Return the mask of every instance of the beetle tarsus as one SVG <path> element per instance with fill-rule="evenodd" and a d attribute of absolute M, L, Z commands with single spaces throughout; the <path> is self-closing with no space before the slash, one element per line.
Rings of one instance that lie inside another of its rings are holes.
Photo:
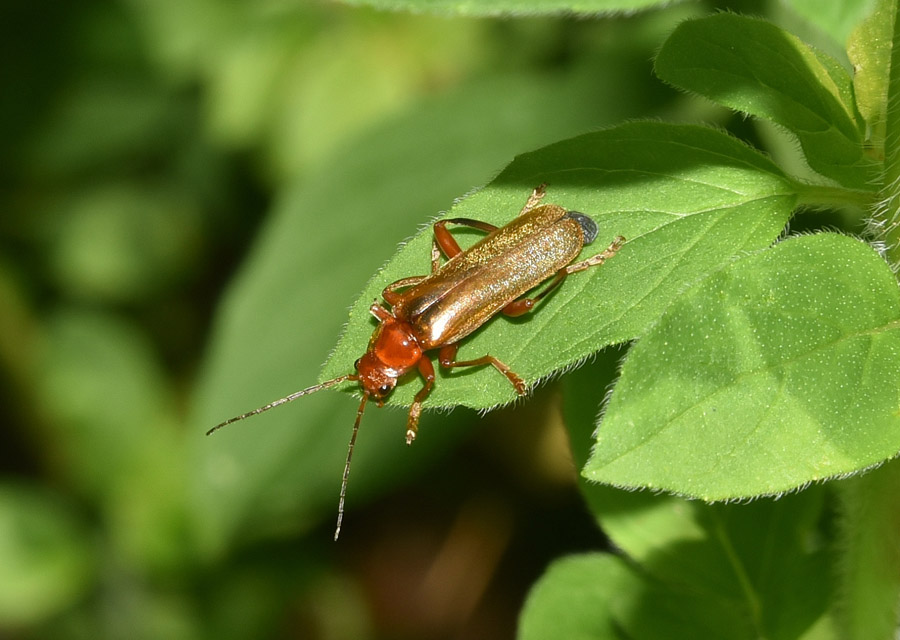
<path fill-rule="evenodd" d="M 532 193 L 527 202 L 526 205 L 529 209 L 532 208 L 540 203 L 546 194 L 547 186 L 548 186 L 546 182 L 543 182 L 533 189 Z"/>
<path fill-rule="evenodd" d="M 416 438 L 418 427 L 419 418 L 421 413 L 421 399 L 418 397 L 423 393 L 420 391 L 410 408 L 407 424 L 406 439 L 406 444 L 410 446 Z M 423 389 L 424 392 L 431 388 L 430 386 Z"/>
<path fill-rule="evenodd" d="M 526 214 L 540 203 L 546 193 L 547 183 L 542 183 L 534 188 L 526 203 L 520 212 L 519 216 Z"/>
<path fill-rule="evenodd" d="M 616 237 L 610 245 L 602 252 L 580 262 L 565 267 L 565 272 L 569 274 L 584 270 L 593 266 L 597 266 L 601 265 L 607 260 L 615 255 L 619 251 L 626 241 L 622 235 Z"/>

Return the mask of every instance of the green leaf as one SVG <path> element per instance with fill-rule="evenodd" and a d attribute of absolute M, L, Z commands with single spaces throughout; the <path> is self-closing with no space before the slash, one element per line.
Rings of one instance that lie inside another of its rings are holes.
<path fill-rule="evenodd" d="M 145 338 L 130 325 L 112 316 L 68 309 L 55 314 L 47 323 L 38 373 L 40 384 L 37 388 L 41 404 L 52 419 L 54 443 L 70 486 L 81 493 L 97 497 L 114 493 L 116 484 L 131 473 L 134 465 L 148 454 L 148 447 L 172 446 L 168 439 L 174 431 L 174 407 L 162 370 Z"/>
<path fill-rule="evenodd" d="M 596 553 L 565 558 L 555 561 L 544 575 L 532 588 L 520 616 L 517 640 L 545 640 L 549 638 L 565 638 L 569 640 L 619 640 L 623 637 L 613 614 L 617 602 L 636 596 L 639 590 L 640 578 L 623 560 L 612 555 Z"/>
<path fill-rule="evenodd" d="M 834 638 L 826 612 L 833 590 L 830 550 L 818 542 L 827 534 L 820 530 L 826 510 L 826 487 L 820 486 L 775 501 L 760 500 L 748 505 L 710 505 L 647 492 L 630 492 L 583 480 L 580 487 L 591 511 L 615 548 L 637 565 L 639 574 L 647 577 L 625 610 L 634 612 L 616 620 L 635 637 L 673 637 L 665 633 L 665 625 L 677 630 L 686 638 Z M 583 400 L 610 386 L 611 353 L 604 353 L 595 361 L 566 376 L 563 382 L 564 417 L 578 466 L 584 463 L 595 424 L 596 406 Z M 642 620 L 660 621 L 662 628 L 648 634 L 637 633 Z M 654 602 L 658 613 L 651 615 L 641 611 L 641 603 Z M 660 616 L 660 612 L 682 611 L 678 620 Z M 601 611 L 605 605 L 596 602 L 595 611 Z"/>
<path fill-rule="evenodd" d="M 56 499 L 41 492 L 5 483 L 0 488 L 0 565 L 3 569 L 0 573 L 0 626 L 9 629 L 43 620 L 74 604 L 82 597 L 92 581 L 92 560 L 89 540 L 81 525 L 69 510 Z"/>
<path fill-rule="evenodd" d="M 881 177 L 883 181 L 881 197 L 892 200 L 886 207 L 892 224 L 898 214 L 898 198 L 900 198 L 900 161 L 900 109 L 898 105 L 900 101 L 900 9 L 894 1 L 893 6 L 893 28 L 891 34 L 890 56 L 885 115 L 884 173 Z M 890 240 L 895 240 L 897 230 L 893 229 Z"/>
<path fill-rule="evenodd" d="M 771 162 L 736 139 L 710 128 L 647 122 L 635 122 L 569 139 L 517 158 L 489 186 L 454 205 L 450 215 L 482 220 L 503 226 L 516 215 L 534 186 L 545 181 L 549 186 L 545 200 L 591 215 L 599 225 L 598 239 L 581 253 L 584 257 L 598 253 L 618 234 L 630 240 L 618 255 L 601 267 L 570 276 L 561 288 L 529 315 L 515 321 L 496 317 L 464 341 L 458 357 L 464 360 L 489 353 L 502 360 L 527 381 L 534 382 L 583 359 L 607 345 L 625 341 L 643 333 L 685 287 L 740 253 L 769 245 L 783 229 L 794 204 L 794 189 Z M 405 276 L 426 274 L 430 268 L 431 230 L 427 228 L 409 242 L 368 285 L 351 310 L 349 326 L 322 373 L 323 380 L 345 373 L 365 349 L 374 324 L 367 309 L 386 285 Z M 504 377 L 484 367 L 446 374 L 442 371 L 426 406 L 486 408 L 514 399 L 514 392 Z M 416 381 L 396 388 L 390 402 L 407 404 L 421 384 Z M 470 241 L 477 235 L 459 234 Z"/>
<path fill-rule="evenodd" d="M 900 294 L 891 270 L 868 245 L 834 233 L 790 239 L 769 250 L 744 258 L 706 280 L 686 294 L 631 351 L 610 402 L 592 456 L 584 472 L 592 480 L 630 487 L 651 487 L 711 500 L 780 493 L 808 483 L 860 470 L 894 456 L 900 447 L 900 417 L 896 408 L 900 375 Z"/>
<path fill-rule="evenodd" d="M 57 474 L 65 480 L 67 488 L 100 504 L 118 552 L 130 562 L 149 570 L 182 565 L 189 548 L 184 538 L 184 471 L 181 442 L 176 426 L 175 406 L 167 381 L 151 347 L 135 327 L 111 315 L 68 309 L 52 315 L 42 336 L 42 352 L 36 374 L 38 400 L 49 421 L 47 437 L 52 439 Z"/>
<path fill-rule="evenodd" d="M 50 248 L 50 262 L 59 285 L 74 297 L 127 302 L 146 299 L 167 286 L 190 266 L 198 243 L 199 229 L 198 211 L 184 194 L 175 193 L 170 189 L 150 189 L 128 182 L 107 184 L 61 199 L 52 212 L 58 221 L 53 230 L 53 243 Z"/>
<path fill-rule="evenodd" d="M 869 138 L 876 149 L 883 153 L 892 39 L 896 3 L 892 0 L 879 0 L 872 14 L 861 23 L 853 32 L 848 43 L 848 55 L 855 68 L 853 83 L 859 110 L 870 129 Z"/>
<path fill-rule="evenodd" d="M 813 49 L 794 36 L 765 21 L 725 13 L 681 23 L 664 44 L 656 59 L 655 70 L 660 78 L 683 89 L 697 93 L 725 106 L 772 121 L 786 128 L 796 136 L 812 169 L 848 187 L 867 188 L 874 175 L 874 165 L 863 155 L 861 125 L 856 116 L 850 76 L 835 60 Z"/>
<path fill-rule="evenodd" d="M 744 637 L 797 637 L 825 614 L 833 594 L 830 557 L 827 548 L 818 542 L 824 534 L 819 528 L 824 509 L 824 489 L 819 487 L 777 500 L 761 500 L 745 505 L 707 505 L 671 497 L 629 492 L 605 488 L 605 500 L 597 519 L 615 545 L 667 588 L 665 598 L 672 600 L 678 592 L 690 592 L 696 599 L 693 610 L 700 611 L 714 601 L 719 614 L 717 624 L 720 637 L 739 637 L 735 630 L 742 629 Z M 715 625 L 704 612 L 684 628 L 695 627 L 697 637 L 711 637 L 702 630 Z"/>
<path fill-rule="evenodd" d="M 893 460 L 872 472 L 834 484 L 840 499 L 840 525 L 835 545 L 841 552 L 841 559 L 837 565 L 841 599 L 837 611 L 844 640 L 863 640 L 894 637 L 897 625 L 895 605 L 900 594 L 900 548 L 895 544 L 897 520 L 896 515 L 900 509 L 900 462 Z"/>
<path fill-rule="evenodd" d="M 880 201 L 874 209 L 873 228 L 878 234 L 877 239 L 886 247 L 885 256 L 895 266 L 900 255 L 900 231 L 896 222 L 900 213 L 900 113 L 900 21 L 900 11 L 896 1 L 880 6 L 872 18 L 889 22 L 891 30 L 868 23 L 859 36 L 877 38 L 878 42 L 868 43 L 857 41 L 859 55 L 861 50 L 867 50 L 867 58 L 873 73 L 882 73 L 880 79 L 869 75 L 862 79 L 860 89 L 865 90 L 873 118 L 872 153 L 883 162 L 883 171 L 879 178 L 881 188 L 878 194 Z M 890 45 L 884 44 L 889 39 Z"/>
<path fill-rule="evenodd" d="M 405 110 L 422 94 L 423 87 L 453 82 L 470 74 L 472 65 L 481 68 L 491 40 L 483 37 L 484 23 L 466 20 L 448 21 L 445 16 L 401 15 L 375 16 L 373 11 L 351 11 L 331 3 L 297 3 L 276 17 L 255 2 L 215 7 L 230 17 L 217 20 L 193 14 L 194 30 L 203 33 L 211 22 L 221 29 L 204 48 L 213 50 L 206 69 L 211 87 L 210 116 L 213 132 L 228 143 L 261 144 L 262 156 L 276 177 L 296 176 L 319 163 L 384 118 Z M 173 11 L 172 7 L 142 6 L 149 14 Z M 248 28 L 232 28 L 236 24 L 248 24 Z M 218 42 L 229 42 L 228 47 L 218 47 Z"/>
<path fill-rule="evenodd" d="M 572 14 L 588 14 L 630 12 L 642 9 L 670 4 L 667 0 L 340 0 L 346 4 L 371 6 L 380 9 L 403 11 L 452 13 L 460 15 L 481 16 L 509 15 Z"/>
<path fill-rule="evenodd" d="M 821 2 L 821 0 L 784 0 L 796 13 L 832 37 L 837 44 L 845 44 L 852 30 L 869 12 L 873 4 L 872 0 L 842 0 L 838 2 Z"/>
<path fill-rule="evenodd" d="M 202 432 L 222 420 L 311 384 L 347 321 L 347 306 L 402 239 L 517 152 L 586 129 L 603 115 L 602 96 L 584 93 L 582 75 L 548 81 L 524 74 L 511 77 L 498 76 L 427 103 L 404 117 L 387 123 L 355 142 L 280 201 L 219 312 L 206 366 L 199 383 L 191 424 L 192 515 L 204 552 L 221 554 L 239 535 L 266 535 L 275 527 L 309 527 L 335 512 L 347 444 L 357 404 L 340 393 L 320 393 L 205 438 Z M 433 430 L 439 419 L 425 415 L 418 441 L 411 450 L 404 445 L 404 414 L 369 405 L 355 452 L 348 499 L 352 503 L 423 467 L 464 432 L 452 425 Z M 333 363 L 340 374 L 350 370 L 360 351 Z M 347 516 L 344 535 L 353 535 L 352 514 Z M 363 321 L 363 333 L 372 333 L 367 319 Z"/>
<path fill-rule="evenodd" d="M 519 638 L 664 638 L 668 640 L 786 638 L 837 638 L 826 611 L 832 595 L 831 560 L 827 547 L 818 542 L 824 533 L 818 529 L 824 506 L 822 487 L 778 501 L 759 501 L 750 505 L 702 505 L 670 497 L 606 489 L 600 523 L 615 545 L 626 555 L 628 560 L 604 553 L 570 557 L 554 563 L 532 590 L 521 615 Z"/>

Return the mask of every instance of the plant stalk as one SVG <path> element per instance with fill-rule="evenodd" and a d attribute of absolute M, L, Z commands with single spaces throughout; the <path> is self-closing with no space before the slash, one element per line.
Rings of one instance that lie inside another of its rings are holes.
<path fill-rule="evenodd" d="M 897 9 L 898 2 L 892 2 L 893 26 L 886 106 L 885 147 L 884 171 L 877 217 L 886 222 L 885 235 L 887 256 L 893 265 L 900 264 L 900 23 L 900 13 Z"/>
<path fill-rule="evenodd" d="M 889 640 L 895 638 L 900 610 L 900 462 L 893 461 L 874 471 L 836 484 L 842 508 L 839 557 L 840 596 L 838 614 L 841 637 L 850 640 Z"/>

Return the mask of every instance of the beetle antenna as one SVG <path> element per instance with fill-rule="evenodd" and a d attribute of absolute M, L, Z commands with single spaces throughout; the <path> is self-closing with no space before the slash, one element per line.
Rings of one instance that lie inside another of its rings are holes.
<path fill-rule="evenodd" d="M 351 460 L 358 432 L 368 395 L 364 393 L 359 407 L 349 443 L 347 456 L 344 469 L 339 501 L 337 521 L 334 537 L 335 542 L 339 538 L 344 512 L 345 497 L 350 470 Z"/>
<path fill-rule="evenodd" d="M 326 389 L 348 380 L 358 380 L 358 374 L 348 374 L 307 388 L 296 392 L 253 410 L 231 418 L 218 424 L 206 432 L 206 435 L 210 435 L 223 427 L 233 423 L 264 412 L 281 405 L 292 401 L 300 397 L 314 393 L 321 390 Z"/>

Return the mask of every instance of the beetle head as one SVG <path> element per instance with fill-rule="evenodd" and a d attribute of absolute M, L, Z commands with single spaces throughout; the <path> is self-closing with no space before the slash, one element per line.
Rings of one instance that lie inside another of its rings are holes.
<path fill-rule="evenodd" d="M 396 371 L 386 365 L 377 356 L 373 351 L 369 350 L 355 362 L 355 367 L 358 373 L 358 380 L 365 394 L 382 404 L 384 399 L 395 387 L 399 376 Z"/>
<path fill-rule="evenodd" d="M 366 353 L 355 362 L 357 373 L 343 375 L 296 392 L 263 406 L 220 423 L 208 431 L 208 435 L 229 424 L 259 414 L 296 399 L 340 384 L 347 381 L 358 381 L 364 393 L 354 423 L 346 460 L 340 493 L 335 541 L 340 533 L 343 517 L 345 497 L 352 455 L 359 427 L 368 398 L 375 400 L 380 406 L 396 385 L 398 378 L 417 365 L 423 356 L 423 350 L 409 323 L 395 318 L 392 313 L 375 302 L 369 310 L 380 321 L 370 340 Z"/>
<path fill-rule="evenodd" d="M 423 356 L 423 351 L 409 324 L 399 320 L 390 315 L 378 315 L 380 322 L 371 339 L 366 353 L 356 361 L 355 366 L 358 373 L 358 380 L 365 393 L 380 403 L 396 386 L 398 378 L 406 373 L 420 361 Z"/>

